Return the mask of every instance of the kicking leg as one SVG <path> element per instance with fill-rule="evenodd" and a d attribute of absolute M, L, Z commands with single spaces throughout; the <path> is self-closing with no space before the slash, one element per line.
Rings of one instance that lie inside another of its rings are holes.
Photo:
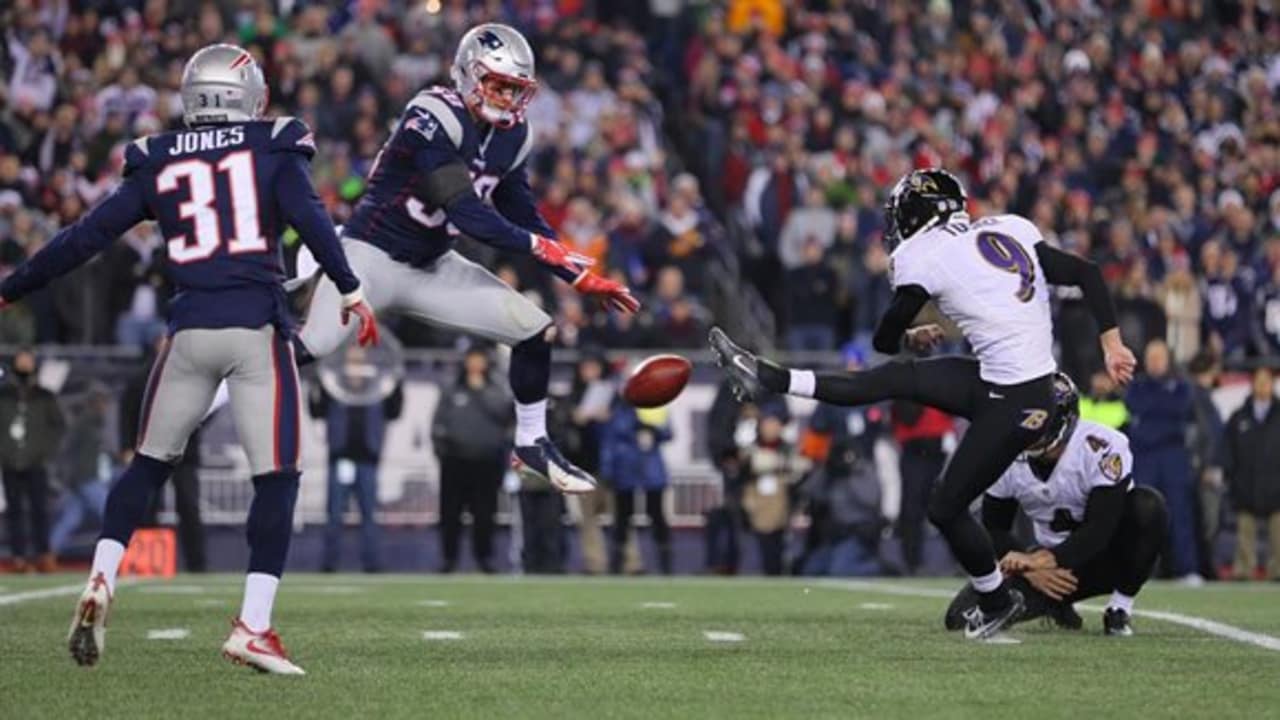
<path fill-rule="evenodd" d="M 822 372 L 785 368 L 758 357 L 735 344 L 719 328 L 713 328 L 709 340 L 718 362 L 731 379 L 736 394 L 744 398 L 770 392 L 808 397 L 840 406 L 861 406 L 891 399 L 904 399 L 935 407 L 949 414 L 971 418 L 986 388 L 980 379 L 978 363 L 974 358 L 948 356 L 923 360 L 891 361 L 869 369 L 853 372 Z"/>

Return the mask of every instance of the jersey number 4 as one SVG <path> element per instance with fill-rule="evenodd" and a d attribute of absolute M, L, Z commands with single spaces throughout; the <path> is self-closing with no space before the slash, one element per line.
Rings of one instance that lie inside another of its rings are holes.
<path fill-rule="evenodd" d="M 1014 239 L 1006 235 L 994 232 L 985 231 L 977 234 L 976 243 L 978 251 L 985 261 L 997 269 L 1018 275 L 1020 283 L 1015 295 L 1020 302 L 1028 302 L 1034 297 L 1035 291 L 1034 283 L 1036 275 L 1035 265 L 1023 246 Z"/>
<path fill-rule="evenodd" d="M 187 184 L 188 199 L 178 205 L 179 218 L 192 221 L 192 235 L 179 235 L 167 240 L 169 259 L 180 265 L 208 259 L 217 251 L 223 240 L 216 186 L 215 171 L 226 174 L 230 191 L 229 206 L 233 232 L 226 245 L 230 254 L 265 252 L 269 248 L 260 228 L 256 178 L 252 153 L 246 150 L 229 154 L 215 164 L 196 159 L 190 159 L 168 165 L 156 176 L 157 192 L 163 194 L 177 191 L 182 184 Z"/>

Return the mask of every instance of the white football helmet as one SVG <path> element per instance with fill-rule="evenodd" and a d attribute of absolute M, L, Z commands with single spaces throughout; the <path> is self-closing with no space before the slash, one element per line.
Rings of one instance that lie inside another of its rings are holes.
<path fill-rule="evenodd" d="M 242 48 L 227 44 L 214 44 L 201 49 L 193 55 L 184 68 L 180 90 L 183 103 L 184 120 L 188 126 L 210 123 L 251 121 L 259 118 L 267 106 L 268 90 L 262 70 L 251 54 Z"/>
<path fill-rule="evenodd" d="M 523 120 L 523 113 L 537 89 L 534 54 L 528 42 L 519 31 L 507 25 L 494 23 L 486 23 L 473 28 L 464 35 L 459 44 L 451 71 L 456 90 L 476 116 L 501 128 L 510 128 Z"/>

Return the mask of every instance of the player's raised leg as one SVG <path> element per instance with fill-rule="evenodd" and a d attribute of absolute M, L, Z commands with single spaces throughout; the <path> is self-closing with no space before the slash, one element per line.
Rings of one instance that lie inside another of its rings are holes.
<path fill-rule="evenodd" d="M 546 334 L 552 320 L 543 310 L 481 266 L 466 259 L 454 251 L 449 251 L 426 268 L 409 271 L 411 275 L 395 285 L 395 306 L 430 323 L 470 332 L 511 347 L 509 379 L 515 401 L 516 425 L 513 464 L 519 472 L 545 477 L 561 492 L 575 494 L 590 492 L 597 486 L 594 478 L 564 458 L 549 436 L 546 425 L 547 401 L 551 362 L 551 346 Z"/>
<path fill-rule="evenodd" d="M 342 323 L 343 296 L 331 279 L 323 273 L 318 279 L 302 325 L 294 336 L 293 345 L 298 366 L 304 366 L 335 351 L 357 332 L 359 324 L 355 322 Z M 394 289 L 412 269 L 391 259 L 383 251 L 369 244 L 343 237 L 342 244 L 352 270 L 360 280 L 365 301 L 374 312 L 381 312 L 393 303 Z M 363 278 L 377 278 L 378 282 L 365 282 Z"/>
<path fill-rule="evenodd" d="M 236 329 L 235 345 L 239 348 L 239 362 L 228 378 L 231 406 L 238 434 L 247 452 L 255 491 L 246 526 L 250 555 L 241 610 L 222 649 L 228 659 L 264 672 L 301 675 L 305 672 L 291 661 L 271 623 L 274 601 L 287 558 L 292 529 L 292 520 L 299 486 L 300 424 L 300 392 L 292 345 L 275 328 L 268 326 L 254 330 Z"/>
<path fill-rule="evenodd" d="M 117 572 L 133 532 L 142 521 L 155 494 L 172 472 L 173 465 L 183 454 L 189 437 L 203 417 L 212 399 L 221 371 L 217 359 L 202 355 L 192 347 L 191 331 L 182 331 L 171 337 L 155 360 L 144 396 L 135 455 L 108 495 L 105 507 L 102 532 L 97 543 L 86 588 L 76 606 L 68 636 L 69 651 L 79 665 L 91 666 L 97 663 L 103 650 L 109 609 L 115 593 Z"/>
<path fill-rule="evenodd" d="M 892 399 L 907 399 L 938 408 L 952 415 L 971 418 L 980 402 L 985 388 L 979 376 L 979 363 L 971 357 L 949 356 L 921 360 L 913 359 L 887 362 L 877 366 L 855 372 L 822 372 L 784 367 L 756 355 L 736 344 L 719 328 L 712 328 L 709 343 L 718 363 L 731 380 L 735 394 L 746 400 L 766 392 L 795 395 L 842 406 L 860 406 Z"/>

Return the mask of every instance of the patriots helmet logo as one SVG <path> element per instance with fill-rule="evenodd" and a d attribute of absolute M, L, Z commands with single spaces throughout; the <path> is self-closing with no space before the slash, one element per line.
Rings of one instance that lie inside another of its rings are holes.
<path fill-rule="evenodd" d="M 477 41 L 485 48 L 496 51 L 504 47 L 504 43 L 498 35 L 491 30 L 484 32 L 477 37 Z"/>

